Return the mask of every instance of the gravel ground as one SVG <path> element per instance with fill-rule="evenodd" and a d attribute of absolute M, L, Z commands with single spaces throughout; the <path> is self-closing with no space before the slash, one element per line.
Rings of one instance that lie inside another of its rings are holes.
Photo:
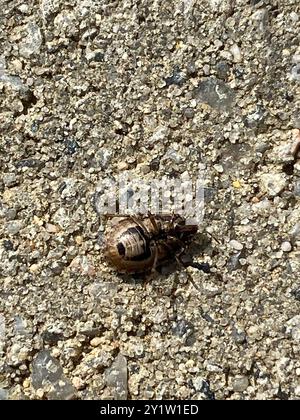
<path fill-rule="evenodd" d="M 299 127 L 300 50 L 299 46 L 300 6 L 297 0 L 123 0 L 117 1 L 3 0 L 0 13 L 0 279 L 0 399 L 290 399 L 300 399 L 300 282 L 300 186 Z M 185 173 L 195 177 L 200 167 L 205 173 L 206 214 L 201 230 L 209 229 L 215 240 L 204 232 L 193 252 L 195 262 L 209 262 L 212 272 L 207 274 L 195 268 L 164 270 L 148 282 L 120 278 L 106 263 L 101 252 L 104 225 L 97 212 L 97 187 L 103 178 L 114 178 L 127 169 L 144 180 Z M 189 280 L 190 275 L 201 291 L 196 290 Z"/>

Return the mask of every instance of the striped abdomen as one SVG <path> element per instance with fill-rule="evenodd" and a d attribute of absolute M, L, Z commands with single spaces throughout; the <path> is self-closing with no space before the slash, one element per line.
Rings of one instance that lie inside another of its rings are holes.
<path fill-rule="evenodd" d="M 107 238 L 106 249 L 106 258 L 121 272 L 135 273 L 142 272 L 152 269 L 155 259 L 155 243 L 151 239 L 146 229 L 127 219 L 126 219 L 119 222 L 116 228 L 111 230 L 111 231 Z"/>
<path fill-rule="evenodd" d="M 120 237 L 117 246 L 118 251 L 120 256 L 127 260 L 136 261 L 142 261 L 146 260 L 151 256 L 150 239 L 147 233 L 140 226 L 136 225 L 136 226 L 128 228 Z"/>

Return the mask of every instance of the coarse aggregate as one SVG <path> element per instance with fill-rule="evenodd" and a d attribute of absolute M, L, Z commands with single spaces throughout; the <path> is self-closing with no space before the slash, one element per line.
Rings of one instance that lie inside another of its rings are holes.
<path fill-rule="evenodd" d="M 0 14 L 0 399 L 164 399 L 201 400 L 300 399 L 300 311 L 300 100 L 300 4 L 294 0 L 80 0 L 3 0 Z M 104 261 L 102 242 L 106 226 L 99 213 L 98 203 L 102 179 L 115 179 L 127 169 L 137 179 L 149 180 L 187 175 L 195 179 L 200 169 L 204 175 L 205 195 L 205 216 L 191 253 L 195 262 L 210 264 L 210 274 L 193 267 L 161 270 L 148 281 L 121 277 Z"/>

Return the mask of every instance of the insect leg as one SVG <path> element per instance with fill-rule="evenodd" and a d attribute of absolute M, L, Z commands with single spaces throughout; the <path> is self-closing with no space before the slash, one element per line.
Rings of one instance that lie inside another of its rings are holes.
<path fill-rule="evenodd" d="M 185 271 L 187 274 L 189 279 L 197 291 L 201 292 L 201 290 L 196 284 L 191 275 L 186 271 Z M 186 267 L 180 258 L 181 255 L 180 253 L 180 256 L 177 256 L 175 255 L 176 262 L 181 266 L 185 268 L 186 268 Z"/>
<path fill-rule="evenodd" d="M 159 228 L 155 219 L 155 216 L 149 212 L 148 211 L 148 216 L 151 222 L 153 227 L 154 227 L 156 233 L 157 232 L 159 231 Z"/>
<path fill-rule="evenodd" d="M 152 268 L 151 271 L 152 273 L 156 271 L 156 267 L 158 258 L 158 248 L 155 243 L 155 255 Z"/>

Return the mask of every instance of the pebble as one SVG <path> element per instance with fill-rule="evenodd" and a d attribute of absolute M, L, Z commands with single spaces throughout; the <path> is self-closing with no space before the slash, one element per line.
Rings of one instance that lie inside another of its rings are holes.
<path fill-rule="evenodd" d="M 296 181 L 294 185 L 294 189 L 293 192 L 295 196 L 300 197 L 300 180 Z"/>
<path fill-rule="evenodd" d="M 230 51 L 233 57 L 233 61 L 237 63 L 240 62 L 241 62 L 242 58 L 241 50 L 237 44 L 234 44 L 230 49 Z"/>
<path fill-rule="evenodd" d="M 128 395 L 127 374 L 127 359 L 120 353 L 115 359 L 112 364 L 111 367 L 105 370 L 105 378 L 107 386 L 111 387 L 113 391 L 115 401 L 116 400 L 126 400 Z"/>
<path fill-rule="evenodd" d="M 215 163 L 214 168 L 218 173 L 223 173 L 224 171 L 224 169 L 222 165 L 220 164 L 216 164 Z"/>
<path fill-rule="evenodd" d="M 232 386 L 234 392 L 241 392 L 246 391 L 249 385 L 249 382 L 248 377 L 244 376 L 241 376 L 234 378 Z"/>
<path fill-rule="evenodd" d="M 292 246 L 290 242 L 286 241 L 281 244 L 281 248 L 283 252 L 290 252 L 292 250 Z"/>
<path fill-rule="evenodd" d="M 158 142 L 166 140 L 169 134 L 169 128 L 165 126 L 160 126 L 158 127 L 157 127 L 152 135 L 149 139 L 149 143 L 158 143 Z"/>
<path fill-rule="evenodd" d="M 28 58 L 33 54 L 37 54 L 39 51 L 42 44 L 42 38 L 41 31 L 38 25 L 34 22 L 29 22 L 26 27 L 27 35 L 25 39 L 21 42 L 19 49 L 20 55 L 21 55 L 26 58 Z"/>
<path fill-rule="evenodd" d="M 100 337 L 95 337 L 90 341 L 90 345 L 93 347 L 97 347 L 101 344 L 102 340 Z"/>
<path fill-rule="evenodd" d="M 220 111 L 228 112 L 232 107 L 234 103 L 235 99 L 235 94 L 233 90 L 222 80 L 214 78 L 209 78 L 205 80 L 200 82 L 198 86 L 193 93 L 194 97 L 200 102 L 206 103 L 210 106 Z"/>
<path fill-rule="evenodd" d="M 7 400 L 8 398 L 8 390 L 6 389 L 0 388 L 0 401 L 3 400 Z"/>
<path fill-rule="evenodd" d="M 225 80 L 227 79 L 230 73 L 230 68 L 229 64 L 225 61 L 220 61 L 216 66 L 216 71 L 218 78 Z"/>
<path fill-rule="evenodd" d="M 18 220 L 7 223 L 6 229 L 7 227 L 7 232 L 12 235 L 16 235 L 22 229 L 23 225 L 22 221 Z"/>
<path fill-rule="evenodd" d="M 243 249 L 243 244 L 236 240 L 230 240 L 229 243 L 230 246 L 234 249 L 238 251 L 239 251 Z"/>
<path fill-rule="evenodd" d="M 3 174 L 2 178 L 5 186 L 10 187 L 14 186 L 16 183 L 16 179 L 17 181 L 16 175 L 13 173 L 9 173 L 7 174 Z"/>
<path fill-rule="evenodd" d="M 237 180 L 232 182 L 232 186 L 237 189 L 240 189 L 241 188 L 241 184 L 240 181 Z"/>
<path fill-rule="evenodd" d="M 289 335 L 290 333 L 292 337 L 295 341 L 300 342 L 300 315 L 296 315 L 287 322 L 287 330 L 286 330 Z"/>
<path fill-rule="evenodd" d="M 279 173 L 275 173 L 269 172 L 271 173 L 263 174 L 261 177 L 262 189 L 267 192 L 270 196 L 274 197 L 282 192 L 287 186 L 287 179 L 285 174 Z"/>
<path fill-rule="evenodd" d="M 75 395 L 76 390 L 72 384 L 63 373 L 63 370 L 58 360 L 52 357 L 48 350 L 41 350 L 32 362 L 32 370 L 31 379 L 32 385 L 37 391 L 40 390 L 44 393 L 45 390 L 48 399 L 67 400 L 72 399 Z"/>

